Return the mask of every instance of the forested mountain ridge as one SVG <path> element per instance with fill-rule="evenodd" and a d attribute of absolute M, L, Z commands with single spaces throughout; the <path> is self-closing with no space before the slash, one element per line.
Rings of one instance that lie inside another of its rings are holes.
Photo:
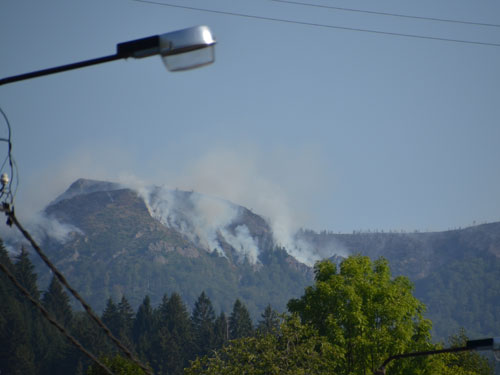
<path fill-rule="evenodd" d="M 158 305 L 164 293 L 179 292 L 190 307 L 203 289 L 213 302 L 217 311 L 229 311 L 234 300 L 239 297 L 248 307 L 254 320 L 269 302 L 277 310 L 284 311 L 287 300 L 300 295 L 304 287 L 312 283 L 312 269 L 294 258 L 287 249 L 276 246 L 271 227 L 266 220 L 242 206 L 216 199 L 207 199 L 200 194 L 176 190 L 167 192 L 155 187 L 147 192 L 134 190 L 113 183 L 80 179 L 46 208 L 46 215 L 68 226 L 66 240 L 62 243 L 47 236 L 43 242 L 44 248 L 77 289 L 89 300 L 96 310 L 101 312 L 108 297 L 119 300 L 124 294 L 135 309 L 146 294 L 150 295 L 153 303 Z M 452 231 L 420 233 L 365 233 L 339 234 L 301 230 L 295 237 L 328 258 L 333 255 L 336 262 L 341 260 L 335 249 L 343 249 L 345 254 L 362 254 L 374 259 L 383 256 L 389 260 L 393 275 L 407 275 L 415 284 L 415 295 L 428 306 L 428 315 L 434 323 L 434 336 L 442 340 L 462 326 L 468 330 L 469 336 L 498 335 L 500 310 L 500 222 Z M 42 266 L 38 271 L 45 285 L 50 278 Z"/>
<path fill-rule="evenodd" d="M 340 243 L 351 253 L 360 253 L 374 259 L 382 256 L 389 260 L 394 275 L 403 275 L 408 277 L 415 283 L 415 294 L 427 307 L 427 315 L 434 323 L 433 335 L 437 338 L 444 339 L 461 327 L 465 327 L 471 337 L 498 335 L 500 331 L 500 269 L 500 222 L 474 226 L 463 229 L 438 232 L 386 233 L 375 232 L 369 233 L 337 234 L 325 232 L 319 233 L 306 230 L 301 231 L 300 235 L 309 241 L 319 245 L 323 242 L 336 241 Z"/>
<path fill-rule="evenodd" d="M 190 307 L 201 292 L 205 291 L 218 311 L 229 311 L 235 298 L 242 298 L 255 319 L 269 302 L 277 309 L 284 310 L 286 303 L 291 296 L 297 296 L 312 279 L 311 269 L 298 262 L 284 250 L 274 245 L 269 227 L 265 220 L 243 207 L 231 204 L 230 209 L 238 212 L 227 225 L 224 233 L 213 231 L 217 237 L 213 239 L 220 249 L 208 249 L 205 237 L 195 225 L 207 225 L 191 222 L 197 212 L 190 212 L 193 201 L 199 199 L 197 192 L 169 191 L 169 217 L 158 217 L 162 202 L 154 196 L 159 192 L 151 189 L 148 202 L 136 191 L 111 183 L 80 179 L 71 185 L 69 189 L 46 208 L 45 215 L 68 227 L 67 241 L 59 242 L 47 235 L 42 243 L 48 254 L 76 288 L 89 300 L 96 310 L 101 311 L 108 296 L 118 300 L 125 294 L 133 307 L 137 307 L 146 294 L 150 295 L 153 304 L 158 304 L 165 293 L 179 292 Z M 258 262 L 252 262 L 251 256 L 235 248 L 240 242 L 252 239 L 260 251 Z M 41 266 L 39 272 L 42 283 L 47 281 L 49 276 Z"/>

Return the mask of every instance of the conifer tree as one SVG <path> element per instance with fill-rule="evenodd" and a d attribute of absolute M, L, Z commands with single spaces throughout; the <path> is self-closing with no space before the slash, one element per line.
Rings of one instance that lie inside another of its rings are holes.
<path fill-rule="evenodd" d="M 248 337 L 252 335 L 253 331 L 252 322 L 248 310 L 244 304 L 237 298 L 233 306 L 233 310 L 231 314 L 229 319 L 230 335 L 230 339 L 236 339 L 244 337 Z"/>
<path fill-rule="evenodd" d="M 229 340 L 229 322 L 224 312 L 221 313 L 217 318 L 214 323 L 214 348 L 219 349 L 223 347 Z"/>
<path fill-rule="evenodd" d="M 118 312 L 120 319 L 120 335 L 121 339 L 127 342 L 127 346 L 132 346 L 130 345 L 132 338 L 132 330 L 134 322 L 134 312 L 128 301 L 125 296 L 122 296 L 121 300 L 118 305 Z"/>
<path fill-rule="evenodd" d="M 66 327 L 70 326 L 72 318 L 72 310 L 70 305 L 70 301 L 68 296 L 55 276 L 54 276 L 51 281 L 49 288 L 44 294 L 43 297 L 42 302 L 44 306 L 59 323 Z"/>
<path fill-rule="evenodd" d="M 37 276 L 34 271 L 34 267 L 32 263 L 29 258 L 29 254 L 23 246 L 20 253 L 16 258 L 15 267 L 15 276 L 22 286 L 27 289 L 32 296 L 36 299 L 39 299 L 40 295 L 37 285 Z M 24 297 L 20 297 L 23 301 L 24 301 Z"/>
<path fill-rule="evenodd" d="M 29 321 L 28 312 L 25 307 L 24 302 L 8 277 L 2 272 L 0 272 L 0 367 L 0 372 L 7 374 L 20 374 L 22 373 L 31 374 L 35 373 L 34 356 L 30 341 L 29 328 L 26 324 Z M 0 238 L 0 263 L 5 266 L 8 270 L 14 274 L 16 270 Z"/>
<path fill-rule="evenodd" d="M 215 331 L 214 333 L 215 313 L 212 304 L 210 300 L 203 291 L 195 303 L 192 315 L 192 321 L 196 353 L 198 356 L 207 354 L 214 347 Z"/>
<path fill-rule="evenodd" d="M 112 333 L 115 337 L 119 337 L 120 333 L 121 324 L 120 320 L 120 316 L 117 305 L 113 302 L 112 297 L 108 298 L 106 306 L 101 317 L 101 319 L 106 326 L 110 329 Z"/>
<path fill-rule="evenodd" d="M 280 319 L 278 314 L 275 310 L 274 311 L 269 303 L 264 311 L 261 315 L 262 319 L 259 321 L 257 329 L 258 329 L 259 333 L 266 334 L 271 333 L 275 333 L 279 329 L 280 323 Z"/>
<path fill-rule="evenodd" d="M 47 343 L 42 363 L 40 364 L 41 374 L 59 374 L 63 375 L 72 372 L 74 365 L 70 359 L 71 346 L 67 340 L 56 328 L 44 321 L 44 334 Z M 42 300 L 43 305 L 56 321 L 68 329 L 71 327 L 72 319 L 73 314 L 69 302 L 69 298 L 62 288 L 56 277 L 53 277 L 48 289 L 44 294 Z"/>
<path fill-rule="evenodd" d="M 150 297 L 146 296 L 139 307 L 134 320 L 132 331 L 132 337 L 139 355 L 142 359 L 147 359 L 151 346 L 151 338 L 153 331 L 155 328 L 155 318 L 153 309 L 151 305 Z"/>
<path fill-rule="evenodd" d="M 39 363 L 44 360 L 46 353 L 45 353 L 48 343 L 45 333 L 46 322 L 39 312 L 24 295 L 16 290 L 16 294 L 20 305 L 22 321 L 22 330 L 26 331 L 26 336 L 27 342 L 19 347 L 17 352 L 22 354 L 25 358 L 21 359 L 27 363 L 32 359 L 33 363 Z M 34 270 L 34 266 L 29 258 L 29 254 L 23 246 L 20 254 L 15 257 L 14 272 L 15 277 L 24 288 L 27 289 L 31 296 L 37 300 L 40 298 L 40 292 L 37 285 L 37 276 Z"/>

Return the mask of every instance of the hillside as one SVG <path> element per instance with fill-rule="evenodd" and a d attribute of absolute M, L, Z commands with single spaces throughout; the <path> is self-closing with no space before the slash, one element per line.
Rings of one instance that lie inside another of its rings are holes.
<path fill-rule="evenodd" d="M 375 259 L 382 256 L 389 260 L 393 274 L 408 276 L 415 284 L 415 295 L 428 306 L 427 316 L 433 320 L 435 338 L 443 339 L 461 327 L 466 327 L 470 336 L 498 335 L 500 328 L 500 223 L 492 223 L 454 231 L 419 233 L 369 233 L 339 234 L 301 230 L 294 238 L 293 249 L 278 246 L 270 224 L 260 216 L 243 207 L 227 201 L 192 192 L 153 187 L 136 191 L 114 183 L 79 179 L 46 208 L 45 215 L 66 227 L 65 241 L 48 233 L 43 242 L 44 247 L 73 285 L 100 311 L 110 295 L 117 301 L 124 293 L 135 309 L 147 293 L 157 305 L 164 293 L 179 292 L 190 306 L 204 289 L 218 311 L 228 312 L 236 298 L 241 298 L 256 319 L 268 303 L 278 310 L 284 310 L 288 299 L 301 295 L 313 277 L 312 268 L 298 261 L 292 254 L 310 252 L 306 259 L 329 257 L 338 263 L 342 255 L 359 253 Z M 43 282 L 47 283 L 49 276 L 43 267 L 39 267 Z"/>
<path fill-rule="evenodd" d="M 48 254 L 76 288 L 83 294 L 98 311 L 102 310 L 108 297 L 118 300 L 124 293 L 134 307 L 138 306 L 146 294 L 150 295 L 153 304 L 158 304 L 165 293 L 179 292 L 190 306 L 204 289 L 219 311 L 229 312 L 236 298 L 241 298 L 256 318 L 270 301 L 276 309 L 284 310 L 286 303 L 291 296 L 298 296 L 312 280 L 311 271 L 281 249 L 274 247 L 269 227 L 263 219 L 240 206 L 230 205 L 237 213 L 228 225 L 213 232 L 216 238 L 207 238 L 207 233 L 203 233 L 199 227 L 207 224 L 191 221 L 192 217 L 198 219 L 192 203 L 201 197 L 195 193 L 179 191 L 168 192 L 170 197 L 176 197 L 172 201 L 158 200 L 158 187 L 151 190 L 154 199 L 149 200 L 150 205 L 135 191 L 112 184 L 81 179 L 72 184 L 69 189 L 46 208 L 45 215 L 78 229 L 69 232 L 67 241 L 61 243 L 47 236 L 43 244 Z M 243 234 L 252 239 L 260 250 L 258 260 L 250 253 L 253 244 L 244 247 L 244 241 L 250 241 Z M 162 205 L 170 204 L 170 215 L 161 216 Z M 47 282 L 47 273 L 41 280 Z"/>
<path fill-rule="evenodd" d="M 434 336 L 443 340 L 461 327 L 465 327 L 470 337 L 495 336 L 500 332 L 500 251 L 500 223 L 490 223 L 458 230 L 422 233 L 372 233 L 336 234 L 324 232 L 319 234 L 311 231 L 302 231 L 300 235 L 319 246 L 323 243 L 334 241 L 340 243 L 351 253 L 359 253 L 369 256 L 373 259 L 382 256 L 388 259 L 394 275 L 406 275 L 415 283 L 415 295 L 427 305 L 427 315 L 434 323 Z"/>

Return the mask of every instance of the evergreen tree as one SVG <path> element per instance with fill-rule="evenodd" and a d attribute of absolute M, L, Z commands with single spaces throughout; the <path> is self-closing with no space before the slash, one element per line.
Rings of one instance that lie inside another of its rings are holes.
<path fill-rule="evenodd" d="M 275 310 L 274 311 L 269 303 L 266 308 L 262 314 L 261 313 L 262 320 L 259 321 L 257 329 L 260 333 L 264 334 L 271 333 L 275 333 L 279 329 L 280 323 L 280 319 L 278 314 Z"/>
<path fill-rule="evenodd" d="M 40 366 L 40 374 L 67 374 L 74 370 L 74 365 L 70 359 L 71 345 L 63 335 L 54 327 L 47 322 L 44 322 L 44 335 L 47 340 L 47 344 L 45 348 L 44 358 Z M 69 302 L 69 298 L 62 288 L 56 277 L 53 277 L 48 290 L 44 293 L 42 301 L 43 305 L 56 321 L 68 329 L 71 327 L 72 319 L 73 314 Z"/>
<path fill-rule="evenodd" d="M 120 316 L 117 305 L 113 302 L 112 297 L 108 298 L 106 306 L 101 317 L 102 322 L 109 328 L 114 336 L 118 338 L 120 335 L 121 322 L 120 321 Z"/>
<path fill-rule="evenodd" d="M 151 340 L 152 334 L 155 328 L 155 318 L 149 295 L 148 297 L 147 295 L 139 307 L 134 320 L 132 331 L 132 337 L 135 344 L 137 352 L 142 359 L 147 359 L 151 346 Z"/>
<path fill-rule="evenodd" d="M 23 246 L 20 253 L 16 258 L 15 267 L 15 277 L 23 287 L 27 289 L 32 296 L 36 299 L 39 299 L 40 295 L 37 285 L 37 276 L 34 271 L 34 267 L 31 261 L 30 261 L 28 253 Z M 25 297 L 23 296 L 19 298 L 24 301 Z"/>
<path fill-rule="evenodd" d="M 244 304 L 237 298 L 233 306 L 233 310 L 231 314 L 229 319 L 229 323 L 230 339 L 235 339 L 252 336 L 253 332 L 252 322 L 248 310 Z"/>
<path fill-rule="evenodd" d="M 221 313 L 217 318 L 214 323 L 214 348 L 219 349 L 223 347 L 229 340 L 229 322 L 224 312 Z"/>
<path fill-rule="evenodd" d="M 192 320 L 194 337 L 196 352 L 198 356 L 207 354 L 214 347 L 215 331 L 214 333 L 215 313 L 212 304 L 210 300 L 203 291 L 195 303 L 192 315 Z"/>
<path fill-rule="evenodd" d="M 57 321 L 65 327 L 69 327 L 71 323 L 72 317 L 72 310 L 70 305 L 70 301 L 68 296 L 55 276 L 54 275 L 48 289 L 43 296 L 42 302 L 44 306 L 51 314 Z"/>
<path fill-rule="evenodd" d="M 7 374 L 35 374 L 34 357 L 30 342 L 29 327 L 25 326 L 28 318 L 24 303 L 20 299 L 19 294 L 8 277 L 2 272 L 0 272 L 0 366 L 0 372 Z M 0 239 L 0 261 L 11 273 L 15 273 L 15 267 L 12 263 L 4 246 Z"/>
<path fill-rule="evenodd" d="M 191 323 L 188 311 L 179 294 L 173 293 L 169 299 L 164 297 L 165 304 L 161 306 L 163 319 L 159 321 L 156 333 L 154 337 L 154 344 L 149 356 L 150 362 L 157 373 L 172 374 L 182 374 L 183 369 L 187 366 L 193 354 L 193 340 Z"/>
<path fill-rule="evenodd" d="M 134 312 L 127 299 L 123 295 L 118 305 L 118 312 L 120 319 L 120 337 L 127 345 L 130 349 L 131 345 L 133 324 L 134 324 Z"/>
<path fill-rule="evenodd" d="M 24 295 L 16 290 L 16 294 L 20 305 L 22 324 L 22 329 L 27 333 L 22 335 L 28 340 L 19 346 L 16 351 L 16 357 L 21 355 L 24 357 L 19 361 L 25 361 L 27 371 L 31 367 L 30 363 L 41 363 L 45 358 L 48 341 L 44 332 L 46 322 L 39 312 Z M 39 300 L 40 294 L 37 284 L 37 276 L 34 271 L 34 267 L 25 248 L 23 247 L 14 264 L 14 275 L 19 282 L 30 294 L 34 299 Z"/>

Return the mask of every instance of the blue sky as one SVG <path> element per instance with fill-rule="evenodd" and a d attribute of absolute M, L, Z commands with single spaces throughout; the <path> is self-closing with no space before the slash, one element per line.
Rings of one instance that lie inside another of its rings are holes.
<path fill-rule="evenodd" d="M 78 177 L 107 179 L 135 184 L 150 183 L 192 189 L 229 199 L 265 215 L 286 215 L 293 226 L 347 232 L 354 230 L 440 230 L 500 219 L 500 47 L 448 42 L 360 32 L 204 12 L 124 0 L 49 1 L 6 0 L 0 6 L 0 76 L 3 77 L 111 54 L 117 43 L 201 24 L 210 25 L 217 39 L 215 65 L 183 73 L 168 73 L 159 58 L 119 61 L 0 87 L 0 105 L 9 117 L 13 129 L 14 153 L 19 169 L 20 183 L 15 205 L 26 215 L 42 207 Z M 281 3 L 269 0 L 235 1 L 169 0 L 164 3 L 301 22 L 500 44 L 500 28 L 382 16 Z M 307 0 L 309 3 L 438 18 L 500 24 L 500 2 L 491 0 L 373 1 Z M 2 122 L 0 133 L 5 137 L 5 127 Z"/>

